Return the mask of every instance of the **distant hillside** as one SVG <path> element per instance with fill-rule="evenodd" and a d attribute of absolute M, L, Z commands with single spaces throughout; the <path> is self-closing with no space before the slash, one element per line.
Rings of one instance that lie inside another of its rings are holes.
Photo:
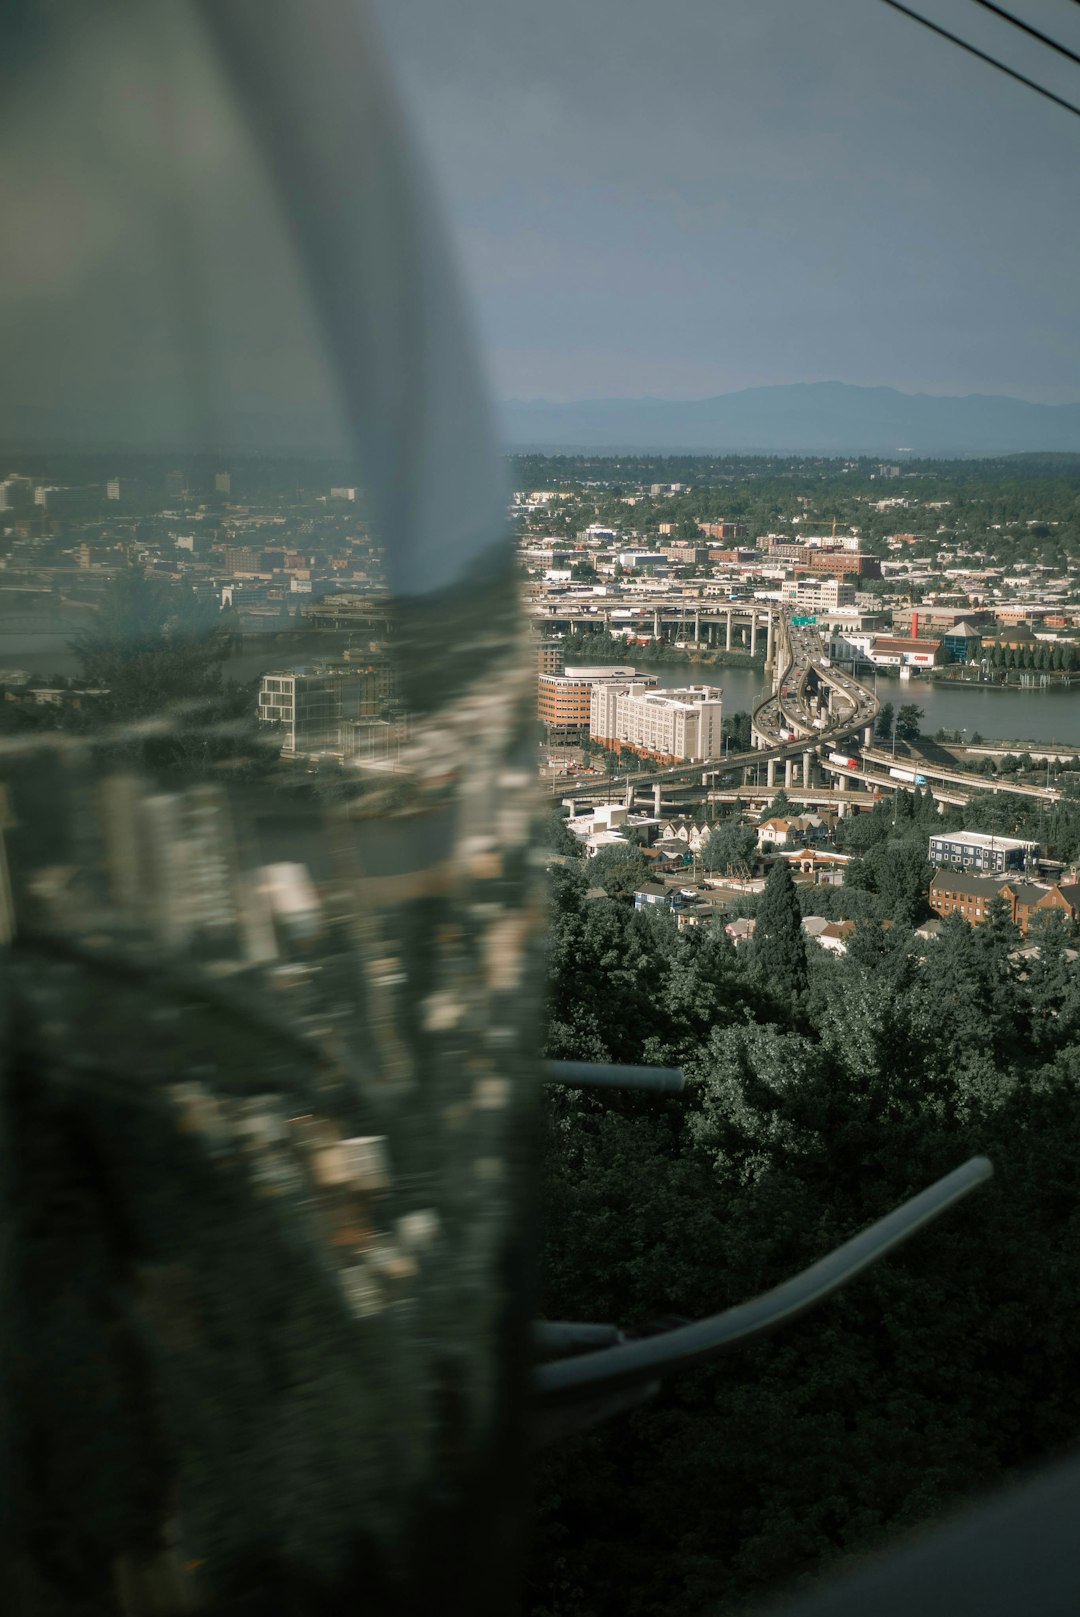
<path fill-rule="evenodd" d="M 560 404 L 543 401 L 507 401 L 500 409 L 503 440 L 507 448 L 574 451 L 658 451 L 895 455 L 904 450 L 921 457 L 1002 454 L 1037 451 L 1080 451 L 1080 403 L 1060 405 L 1034 404 L 1003 396 L 940 397 L 830 382 L 752 388 L 697 401 L 633 400 L 594 400 Z"/>

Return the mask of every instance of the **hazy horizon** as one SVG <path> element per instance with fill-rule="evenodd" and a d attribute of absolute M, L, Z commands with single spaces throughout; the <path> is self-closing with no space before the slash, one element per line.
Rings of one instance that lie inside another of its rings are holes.
<path fill-rule="evenodd" d="M 1045 404 L 1066 406 L 1080 404 L 1080 386 L 1072 397 L 1048 401 L 1023 398 L 1020 394 L 990 389 L 975 389 L 963 394 L 929 388 L 900 388 L 886 382 L 871 384 L 855 383 L 833 376 L 818 378 L 797 378 L 765 384 L 755 384 L 695 393 L 647 393 L 598 394 L 557 398 L 550 395 L 499 395 L 499 402 L 506 404 L 592 404 L 663 403 L 686 404 L 703 403 L 744 393 L 765 391 L 771 388 L 825 387 L 858 388 L 863 391 L 898 393 L 907 398 L 931 398 L 940 400 L 1005 399 L 1015 403 Z"/>

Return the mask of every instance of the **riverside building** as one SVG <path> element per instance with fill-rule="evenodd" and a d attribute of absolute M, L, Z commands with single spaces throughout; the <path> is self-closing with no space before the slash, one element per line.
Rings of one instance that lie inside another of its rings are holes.
<path fill-rule="evenodd" d="M 668 763 L 706 761 L 722 754 L 722 697 L 719 689 L 711 686 L 692 686 L 673 691 L 657 692 L 640 682 L 595 686 L 591 696 L 589 729 L 590 739 L 619 753 L 624 749 Z"/>
<path fill-rule="evenodd" d="M 570 667 L 559 673 L 540 673 L 537 684 L 538 714 L 548 741 L 567 741 L 580 740 L 589 732 L 592 690 L 633 682 L 645 688 L 655 687 L 656 676 L 637 675 L 631 666 L 609 665 L 593 667 Z"/>

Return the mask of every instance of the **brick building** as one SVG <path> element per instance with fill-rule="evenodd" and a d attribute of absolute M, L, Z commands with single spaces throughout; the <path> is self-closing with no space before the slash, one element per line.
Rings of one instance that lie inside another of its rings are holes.
<path fill-rule="evenodd" d="M 1080 883 L 1073 882 L 1052 886 L 1026 881 L 1018 877 L 979 876 L 955 869 L 937 869 L 934 874 L 929 891 L 930 906 L 939 917 L 957 914 L 970 924 L 977 925 L 986 919 L 991 901 L 998 896 L 1007 904 L 1012 921 L 1025 937 L 1036 916 L 1051 911 L 1058 911 L 1067 922 L 1074 924 L 1080 919 Z"/>
<path fill-rule="evenodd" d="M 540 673 L 537 683 L 537 713 L 549 741 L 570 741 L 580 739 L 589 732 L 592 693 L 594 686 L 625 686 L 631 682 L 639 685 L 656 686 L 656 676 L 636 675 L 631 666 L 605 666 L 593 668 L 571 668 L 559 673 Z"/>
<path fill-rule="evenodd" d="M 722 520 L 715 522 L 698 522 L 698 530 L 704 537 L 718 541 L 738 541 L 746 536 L 747 529 L 744 523 L 731 520 Z"/>

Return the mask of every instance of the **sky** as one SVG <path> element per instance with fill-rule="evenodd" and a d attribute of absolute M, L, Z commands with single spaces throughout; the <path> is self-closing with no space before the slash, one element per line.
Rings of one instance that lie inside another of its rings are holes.
<path fill-rule="evenodd" d="M 1049 403 L 1080 400 L 1080 121 L 874 0 L 408 0 L 378 0 L 382 26 L 457 246 L 495 393 L 502 398 L 700 397 L 770 383 L 833 380 L 941 394 L 998 393 Z M 965 0 L 912 0 L 913 7 L 1080 104 L 1080 70 Z M 1080 53 L 1080 7 L 1072 0 L 1009 0 L 1012 9 Z"/>
<path fill-rule="evenodd" d="M 445 461 L 462 460 L 455 423 L 484 414 L 460 337 L 459 278 L 495 399 L 698 398 L 769 384 L 831 380 L 936 394 L 997 393 L 1050 404 L 1080 399 L 1080 121 L 873 0 L 370 0 L 431 186 L 415 185 L 360 0 L 307 0 L 260 34 L 261 0 L 236 0 L 229 9 L 253 31 L 246 61 L 296 16 L 284 84 L 270 93 L 288 164 L 312 160 L 299 209 L 286 209 L 266 130 L 255 136 L 204 22 L 216 2 L 13 0 L 0 10 L 0 443 L 295 448 L 330 453 L 358 442 L 341 390 L 364 394 L 373 464 L 411 445 L 390 423 L 408 409 L 419 431 L 447 422 Z M 1080 104 L 1080 71 L 963 0 L 915 0 L 923 9 Z M 1080 50 L 1077 0 L 1010 0 L 1045 28 Z M 432 378 L 458 403 L 433 409 Z M 441 211 L 452 250 L 448 260 L 432 221 Z M 286 112 L 293 85 L 314 103 Z"/>

